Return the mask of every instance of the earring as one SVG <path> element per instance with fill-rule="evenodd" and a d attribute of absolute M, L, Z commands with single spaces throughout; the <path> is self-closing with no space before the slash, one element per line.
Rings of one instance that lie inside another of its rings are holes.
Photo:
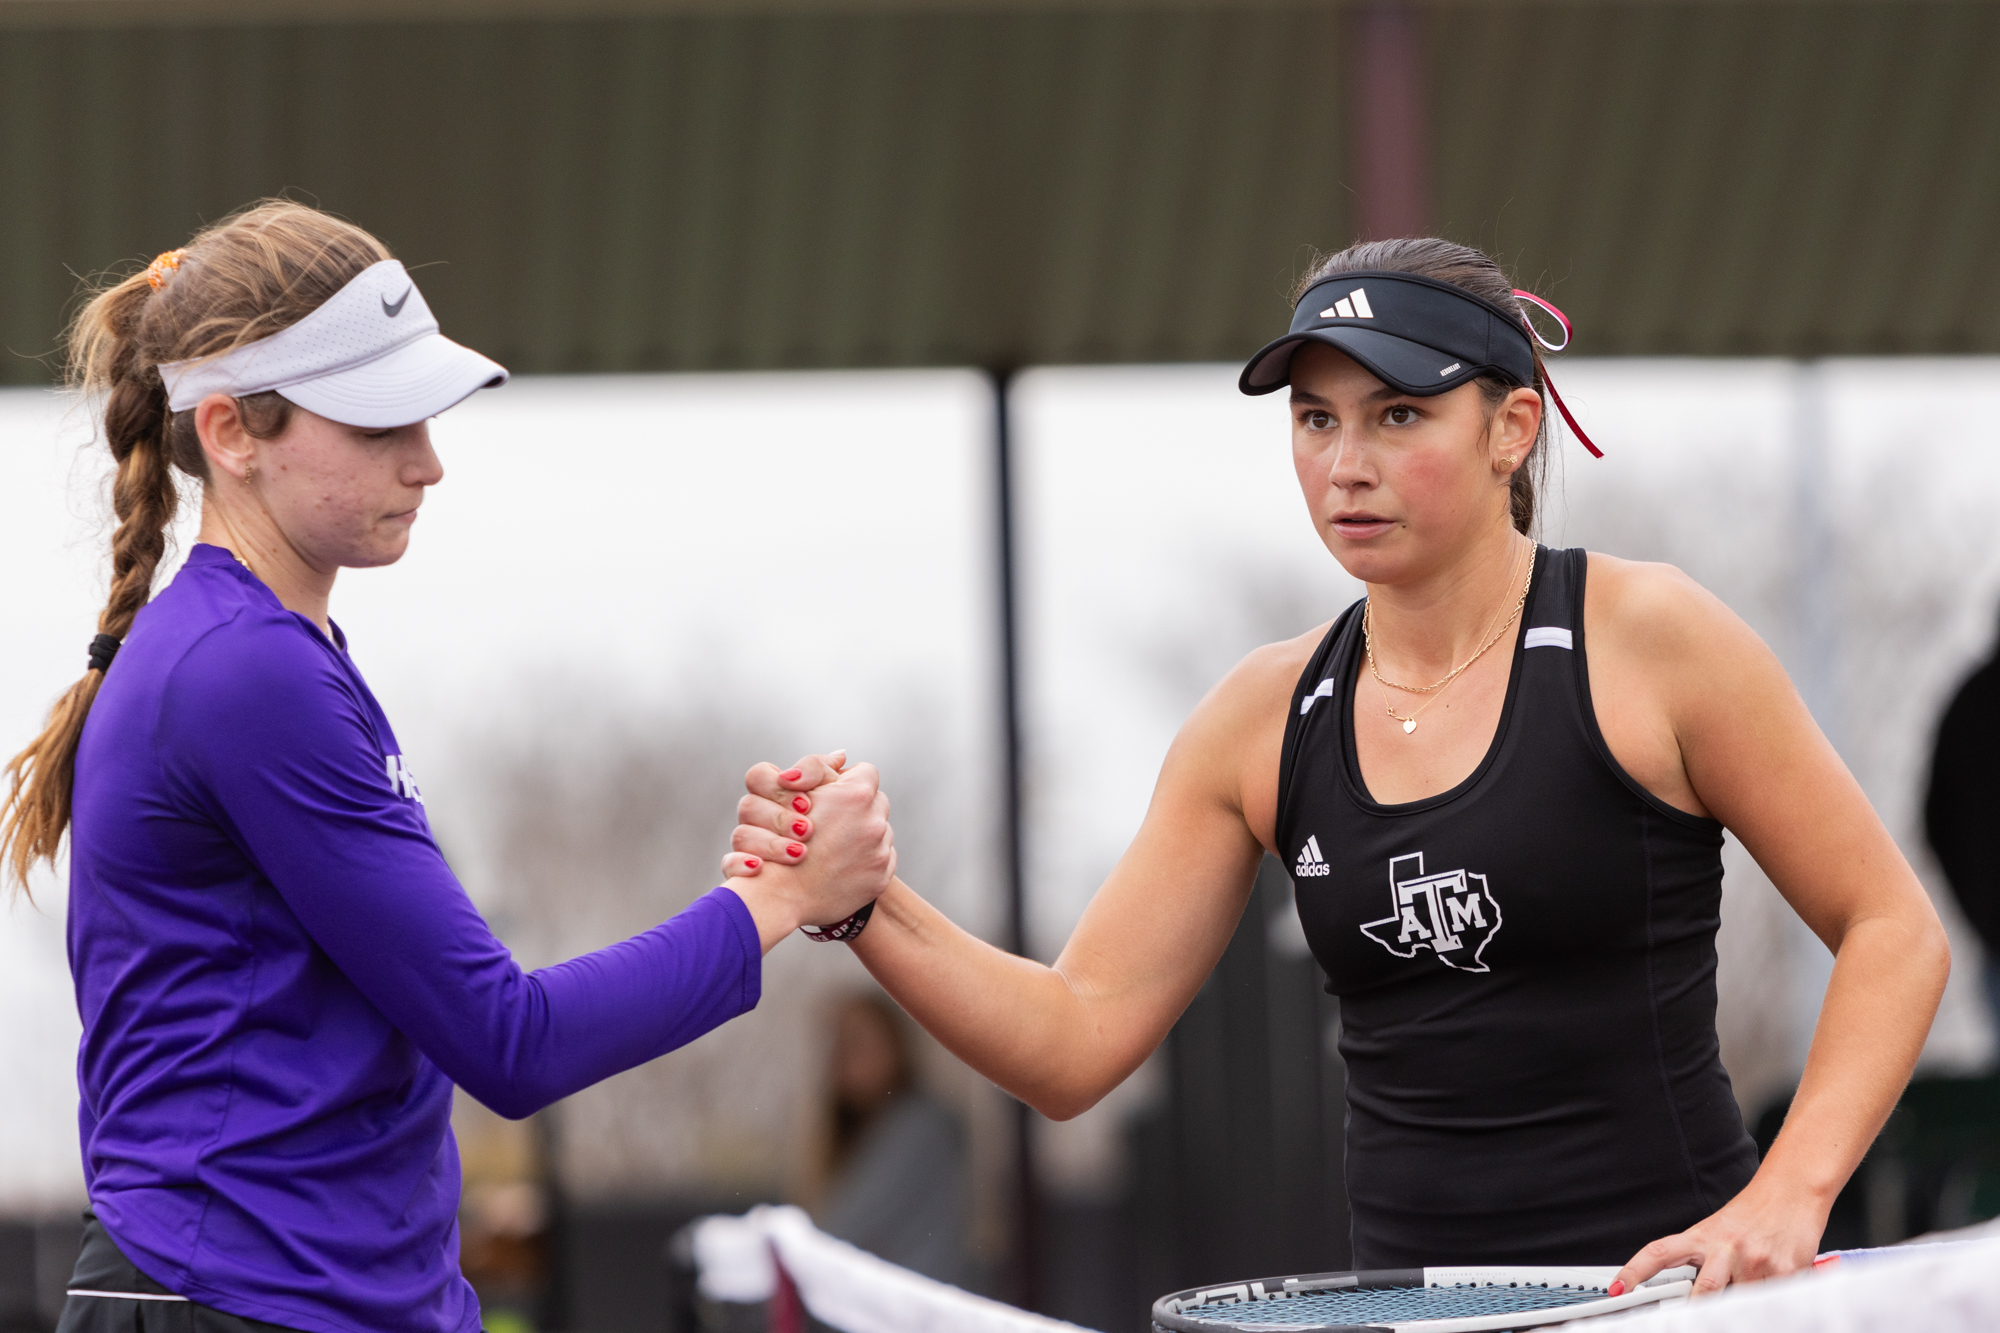
<path fill-rule="evenodd" d="M 1504 469 L 1511 471 L 1517 466 L 1518 458 L 1512 455 L 1507 455 L 1500 459 Z"/>
<path fill-rule="evenodd" d="M 254 476 L 254 464 L 247 464 L 246 471 L 243 480 L 246 485 L 250 484 Z"/>

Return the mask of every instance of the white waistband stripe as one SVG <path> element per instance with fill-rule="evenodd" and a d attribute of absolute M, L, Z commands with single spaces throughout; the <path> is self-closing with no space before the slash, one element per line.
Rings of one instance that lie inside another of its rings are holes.
<path fill-rule="evenodd" d="M 1573 650 L 1573 634 L 1569 628 L 1543 626 L 1529 628 L 1525 636 L 1524 647 L 1530 649 L 1538 647 L 1556 647 Z"/>
<path fill-rule="evenodd" d="M 68 1289 L 66 1295 L 73 1296 L 163 1302 L 172 1302 L 187 1303 L 190 1299 L 181 1295 L 164 1293 L 158 1294 L 109 1291 L 82 1289 Z"/>

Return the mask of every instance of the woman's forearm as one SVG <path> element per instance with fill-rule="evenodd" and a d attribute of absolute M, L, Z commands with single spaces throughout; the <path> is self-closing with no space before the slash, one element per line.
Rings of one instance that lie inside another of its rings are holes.
<path fill-rule="evenodd" d="M 1100 1038 L 1087 1002 L 1062 973 L 1041 963 L 1004 952 L 965 932 L 898 879 L 880 896 L 869 925 L 851 947 L 887 992 L 947 1049 L 997 1085 L 1054 1119 L 1066 1119 L 1087 1109 L 1132 1071 L 1123 1057 Z"/>
<path fill-rule="evenodd" d="M 1934 916 L 1913 914 L 1870 918 L 1856 923 L 1842 937 L 1801 1081 L 1782 1130 L 1758 1173 L 1759 1183 L 1778 1184 L 1810 1194 L 1828 1206 L 1853 1173 L 1901 1095 L 1924 1043 L 1949 971 L 1949 946 Z"/>
<path fill-rule="evenodd" d="M 1918 1056 L 1950 966 L 1942 928 L 1912 877 L 1898 911 L 1858 919 L 1834 932 L 1836 960 L 1804 1072 L 1782 1131 L 1748 1186 L 1716 1212 L 1685 1232 L 1657 1239 L 1635 1254 L 1612 1282 L 1612 1291 L 1627 1289 L 1678 1263 L 1698 1264 L 1697 1295 L 1737 1282 L 1783 1275 L 1810 1265 L 1822 1239 L 1830 1207 L 1896 1103 Z"/>

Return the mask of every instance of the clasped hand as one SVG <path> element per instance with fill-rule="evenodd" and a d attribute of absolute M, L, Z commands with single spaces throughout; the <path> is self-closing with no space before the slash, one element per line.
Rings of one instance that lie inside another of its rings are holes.
<path fill-rule="evenodd" d="M 848 766 L 844 752 L 806 757 L 787 770 L 763 762 L 748 770 L 730 851 L 721 861 L 726 885 L 741 896 L 757 920 L 766 951 L 782 936 L 801 925 L 827 925 L 843 920 L 874 899 L 890 884 L 897 863 L 887 797 L 880 792 L 878 770 L 866 763 Z"/>

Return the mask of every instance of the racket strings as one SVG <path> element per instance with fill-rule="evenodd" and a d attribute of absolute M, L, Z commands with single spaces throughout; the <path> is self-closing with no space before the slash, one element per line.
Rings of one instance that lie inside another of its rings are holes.
<path fill-rule="evenodd" d="M 1222 1303 L 1180 1309 L 1181 1318 L 1227 1324 L 1270 1326 L 1314 1326 L 1431 1320 L 1526 1313 L 1601 1300 L 1608 1295 L 1604 1289 L 1575 1287 L 1464 1285 L 1335 1290 L 1269 1297 L 1260 1301 Z"/>

